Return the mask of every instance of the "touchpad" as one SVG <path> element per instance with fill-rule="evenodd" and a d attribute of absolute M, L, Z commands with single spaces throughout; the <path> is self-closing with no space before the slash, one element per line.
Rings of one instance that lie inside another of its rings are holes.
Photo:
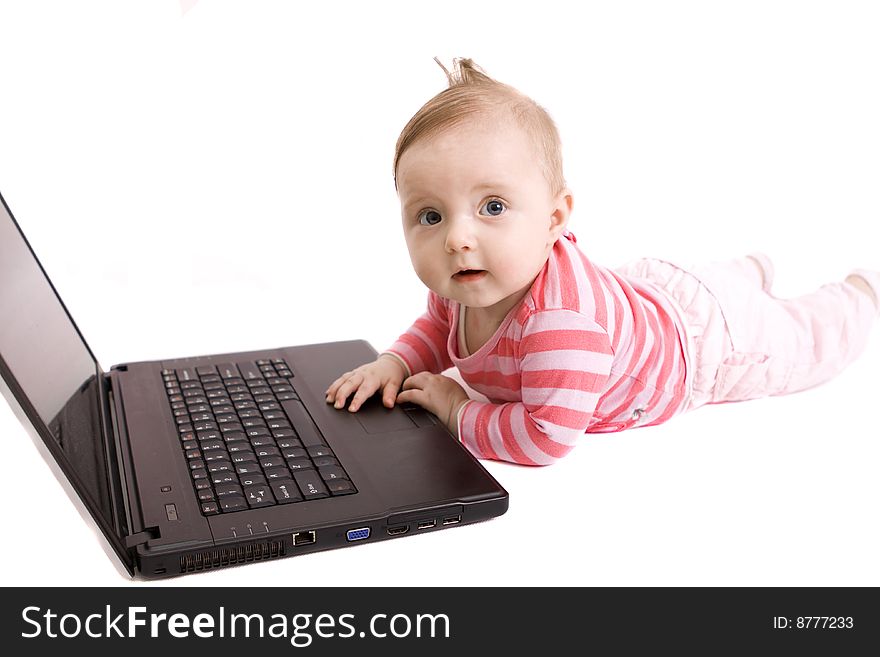
<path fill-rule="evenodd" d="M 384 433 L 414 428 L 419 426 L 397 405 L 392 409 L 386 408 L 381 402 L 380 396 L 376 395 L 365 402 L 357 412 L 353 413 L 367 433 Z"/>

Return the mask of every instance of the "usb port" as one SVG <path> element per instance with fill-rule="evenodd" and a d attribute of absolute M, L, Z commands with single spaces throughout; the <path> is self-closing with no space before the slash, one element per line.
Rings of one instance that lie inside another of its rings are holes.
<path fill-rule="evenodd" d="M 447 517 L 443 519 L 443 525 L 449 525 L 456 524 L 461 522 L 461 515 Z"/>
<path fill-rule="evenodd" d="M 409 525 L 402 525 L 404 526 L 388 527 L 386 531 L 388 535 L 391 536 L 403 535 L 409 531 Z"/>
<path fill-rule="evenodd" d="M 300 532 L 293 534 L 293 543 L 294 547 L 311 544 L 315 543 L 316 539 L 315 531 L 307 531 L 305 532 Z"/>
<path fill-rule="evenodd" d="M 427 529 L 435 527 L 437 523 L 436 519 L 430 519 L 432 520 L 423 521 L 418 523 L 417 528 L 419 530 Z"/>
<path fill-rule="evenodd" d="M 365 539 L 370 537 L 370 527 L 357 528 L 359 529 L 347 530 L 346 535 L 347 541 L 351 542 Z"/>

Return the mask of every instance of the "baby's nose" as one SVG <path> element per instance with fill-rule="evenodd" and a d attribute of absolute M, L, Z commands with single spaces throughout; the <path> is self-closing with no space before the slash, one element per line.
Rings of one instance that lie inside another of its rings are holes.
<path fill-rule="evenodd" d="M 455 251 L 472 250 L 476 245 L 476 236 L 472 222 L 467 219 L 456 219 L 454 218 L 447 223 L 446 242 L 446 249 L 451 252 Z"/>

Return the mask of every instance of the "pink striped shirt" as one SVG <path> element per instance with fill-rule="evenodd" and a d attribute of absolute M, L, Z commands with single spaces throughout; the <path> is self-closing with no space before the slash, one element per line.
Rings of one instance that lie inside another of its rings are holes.
<path fill-rule="evenodd" d="M 575 245 L 575 237 L 569 233 L 555 243 L 547 262 L 524 298 L 510 312 L 494 335 L 477 351 L 466 356 L 459 348 L 458 329 L 461 313 L 460 304 L 429 292 L 427 311 L 387 350 L 404 361 L 412 374 L 422 371 L 438 373 L 455 365 L 466 383 L 490 399 L 490 403 L 472 400 L 463 405 L 458 418 L 459 439 L 478 457 L 534 465 L 550 464 L 569 452 L 584 432 L 609 432 L 664 422 L 683 409 L 686 401 L 684 334 L 678 314 L 663 292 L 646 281 L 626 279 L 619 274 L 591 263 Z"/>

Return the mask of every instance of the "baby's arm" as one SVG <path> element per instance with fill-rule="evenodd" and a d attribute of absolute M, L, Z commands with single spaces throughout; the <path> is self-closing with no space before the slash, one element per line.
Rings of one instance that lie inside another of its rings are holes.
<path fill-rule="evenodd" d="M 613 358 L 613 353 L 607 332 L 592 320 L 581 314 L 568 310 L 549 310 L 532 315 L 525 323 L 520 347 L 521 385 L 522 402 L 495 404 L 470 400 L 459 411 L 458 426 L 459 439 L 478 457 L 534 465 L 550 464 L 567 454 L 586 430 L 609 376 Z"/>
<path fill-rule="evenodd" d="M 428 297 L 428 310 L 395 342 L 389 350 L 380 354 L 376 360 L 344 373 L 331 384 L 326 392 L 326 402 L 334 404 L 336 408 L 342 408 L 348 396 L 354 394 L 349 407 L 350 412 L 357 411 L 366 399 L 381 389 L 384 406 L 393 407 L 402 382 L 413 374 L 424 371 L 433 372 L 443 371 L 452 365 L 446 350 L 446 343 L 449 332 L 449 323 L 446 308 L 441 298 L 431 291 Z"/>
<path fill-rule="evenodd" d="M 447 345 L 450 329 L 450 321 L 445 303 L 441 297 L 431 290 L 428 295 L 427 311 L 384 353 L 393 354 L 406 366 L 409 376 L 425 371 L 437 374 L 453 366 L 448 354 Z"/>

